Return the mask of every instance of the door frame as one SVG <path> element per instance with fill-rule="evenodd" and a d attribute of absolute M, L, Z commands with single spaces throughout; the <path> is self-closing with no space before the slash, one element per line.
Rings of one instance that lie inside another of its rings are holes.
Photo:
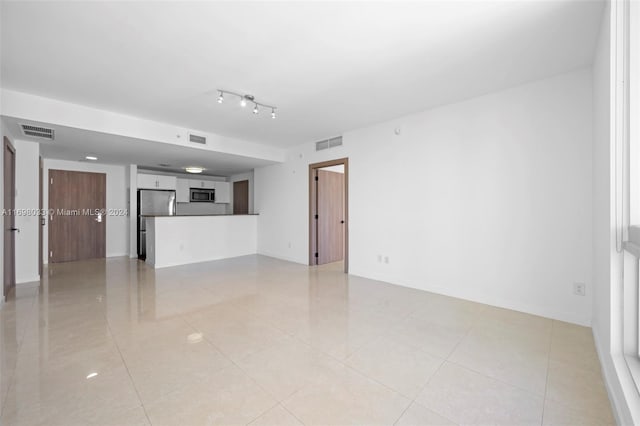
<path fill-rule="evenodd" d="M 345 213 L 344 224 L 344 272 L 348 274 L 349 268 L 349 161 L 348 156 L 344 158 L 309 164 L 309 195 L 308 216 L 309 238 L 309 266 L 314 265 L 315 253 L 314 241 L 316 241 L 317 235 L 317 224 L 314 217 L 314 207 L 317 203 L 317 196 L 314 185 L 315 183 L 315 173 L 317 169 L 339 165 L 344 165 L 344 209 Z"/>
<path fill-rule="evenodd" d="M 41 156 L 39 156 L 39 185 L 38 202 L 39 206 L 38 227 L 38 240 L 39 246 L 38 269 L 40 277 L 42 280 L 43 264 L 44 260 L 43 255 L 43 228 L 45 224 L 46 216 L 43 210 L 43 177 L 44 179 L 43 170 L 43 160 Z"/>
<path fill-rule="evenodd" d="M 15 288 L 16 281 L 15 258 L 15 234 L 10 235 L 13 239 L 12 250 L 9 251 L 6 242 L 6 234 L 8 225 L 4 219 L 3 222 L 3 290 L 2 294 L 5 301 L 11 290 Z M 11 177 L 13 188 L 13 208 L 15 208 L 15 204 L 16 154 L 15 148 L 7 137 L 3 136 L 3 153 L 2 157 L 3 165 L 3 192 L 7 185 L 6 178 L 7 169 L 4 169 L 5 157 L 7 150 L 11 151 L 13 155 L 13 174 Z M 11 262 L 11 271 L 9 279 L 9 285 L 6 286 L 5 278 L 7 277 L 7 263 Z M 11 207 L 4 204 L 6 194 L 3 194 L 3 207 L 7 212 Z M 15 227 L 15 217 L 14 212 L 10 212 L 10 216 L 5 215 L 5 218 L 10 217 L 13 219 Z"/>

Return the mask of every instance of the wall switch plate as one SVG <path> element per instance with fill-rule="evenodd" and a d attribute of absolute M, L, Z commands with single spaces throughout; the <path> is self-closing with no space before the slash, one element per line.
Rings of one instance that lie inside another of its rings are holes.
<path fill-rule="evenodd" d="M 384 258 L 384 263 L 387 264 L 389 263 L 389 258 L 390 257 L 386 256 Z"/>
<path fill-rule="evenodd" d="M 382 255 L 379 254 L 377 257 L 378 264 L 379 263 L 383 262 L 382 261 Z"/>
<path fill-rule="evenodd" d="M 577 282 L 573 284 L 573 294 L 576 295 L 581 296 L 585 296 L 586 294 L 586 284 Z"/>

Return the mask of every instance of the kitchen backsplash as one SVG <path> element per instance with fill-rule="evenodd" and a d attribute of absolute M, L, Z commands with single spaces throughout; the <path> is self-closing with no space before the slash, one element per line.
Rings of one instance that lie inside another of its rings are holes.
<path fill-rule="evenodd" d="M 227 214 L 227 204 L 203 203 L 199 203 L 195 202 L 193 203 L 176 203 L 176 211 L 177 215 L 187 215 L 210 214 Z"/>

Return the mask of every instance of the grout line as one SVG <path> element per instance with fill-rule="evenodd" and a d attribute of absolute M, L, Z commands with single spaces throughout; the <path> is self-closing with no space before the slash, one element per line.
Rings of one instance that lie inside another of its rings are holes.
<path fill-rule="evenodd" d="M 111 328 L 111 326 L 106 315 L 106 309 L 103 315 L 108 328 L 110 337 L 113 341 L 119 354 L 128 376 L 131 382 L 131 384 L 138 398 L 146 418 L 149 424 L 152 425 L 152 423 L 147 412 L 146 408 L 131 374 L 128 366 L 122 354 L 122 352 Z"/>
<path fill-rule="evenodd" d="M 551 330 L 549 334 L 549 339 L 547 355 L 546 375 L 545 382 L 545 386 L 543 400 L 542 409 L 541 424 L 544 424 L 545 407 L 547 399 L 547 392 L 549 379 L 550 357 L 553 339 L 553 334 L 556 320 L 552 320 L 551 326 Z"/>
<path fill-rule="evenodd" d="M 15 366 L 14 367 L 9 378 L 9 383 L 6 394 L 0 403 L 0 419 L 5 414 L 6 404 L 8 400 L 10 392 L 13 388 L 17 370 L 18 363 L 27 331 L 28 333 L 29 322 L 27 322 L 22 332 L 17 346 Z M 28 309 L 30 314 L 28 317 L 30 322 L 38 318 L 34 318 L 33 311 L 37 305 L 38 296 L 40 293 L 40 287 L 38 287 L 33 298 L 31 305 Z M 4 309 L 6 309 L 6 300 Z M 12 302 L 15 304 L 16 299 Z M 14 295 L 16 290 L 14 289 Z M 16 326 L 17 324 L 17 318 L 16 320 Z"/>

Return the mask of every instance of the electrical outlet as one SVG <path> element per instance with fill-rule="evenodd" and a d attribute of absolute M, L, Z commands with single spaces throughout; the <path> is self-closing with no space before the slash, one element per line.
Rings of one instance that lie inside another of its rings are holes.
<path fill-rule="evenodd" d="M 586 285 L 583 283 L 577 282 L 573 284 L 573 294 L 576 295 L 581 296 L 585 296 L 586 294 Z"/>

